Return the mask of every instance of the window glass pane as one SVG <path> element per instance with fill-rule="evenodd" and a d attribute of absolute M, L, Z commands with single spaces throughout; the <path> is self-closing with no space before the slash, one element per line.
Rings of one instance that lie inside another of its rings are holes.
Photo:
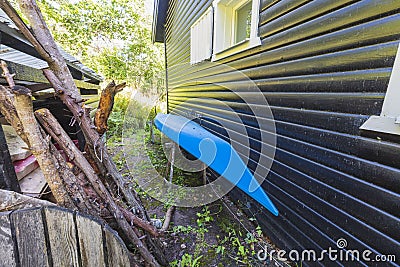
<path fill-rule="evenodd" d="M 252 4 L 252 0 L 236 10 L 235 29 L 235 43 L 238 43 L 245 40 L 245 39 L 250 38 L 251 25 L 251 21 L 252 13 L 251 15 Z"/>

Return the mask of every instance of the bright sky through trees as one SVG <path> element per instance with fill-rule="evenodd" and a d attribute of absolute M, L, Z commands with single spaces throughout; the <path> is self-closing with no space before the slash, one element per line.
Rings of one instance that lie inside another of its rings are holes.
<path fill-rule="evenodd" d="M 108 79 L 114 79 L 118 81 L 126 81 L 135 87 L 139 87 L 144 91 L 152 90 L 148 84 L 156 82 L 163 77 L 163 49 L 161 45 L 153 45 L 151 41 L 151 31 L 153 0 L 128 0 L 38 0 L 45 18 L 57 42 L 70 53 L 78 57 L 84 63 Z"/>

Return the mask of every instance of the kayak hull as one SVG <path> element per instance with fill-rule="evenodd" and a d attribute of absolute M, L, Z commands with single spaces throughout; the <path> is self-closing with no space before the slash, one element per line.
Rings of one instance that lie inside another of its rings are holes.
<path fill-rule="evenodd" d="M 232 146 L 226 141 L 211 133 L 196 123 L 184 117 L 170 114 L 158 114 L 155 119 L 155 126 L 164 134 L 188 152 L 201 161 L 220 175 L 236 186 L 263 206 L 276 216 L 278 216 L 279 212 L 268 196 Z"/>

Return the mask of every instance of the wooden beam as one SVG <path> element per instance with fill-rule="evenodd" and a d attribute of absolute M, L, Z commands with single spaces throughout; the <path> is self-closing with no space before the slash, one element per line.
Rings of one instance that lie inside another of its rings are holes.
<path fill-rule="evenodd" d="M 43 83 L 40 83 L 31 85 L 26 85 L 24 86 L 31 90 L 32 93 L 52 88 L 52 85 L 50 84 Z"/>
<path fill-rule="evenodd" d="M 76 85 L 79 89 L 93 89 L 100 90 L 100 85 L 92 84 L 84 81 L 78 80 L 74 80 L 74 81 Z"/>
<path fill-rule="evenodd" d="M 48 82 L 46 78 L 40 69 L 36 69 L 31 67 L 16 63 L 9 61 L 5 61 L 7 65 L 10 72 L 10 73 L 15 74 L 14 79 L 17 83 L 18 80 L 25 81 L 27 81 L 39 83 L 48 83 Z"/>
<path fill-rule="evenodd" d="M 46 78 L 43 73 L 41 69 L 37 69 L 10 61 L 5 61 L 9 69 L 10 73 L 15 74 L 14 79 L 17 84 L 19 80 L 20 81 L 25 81 L 39 83 L 34 85 L 24 85 L 33 91 L 33 92 L 49 88 L 51 88 L 51 86 Z M 80 80 L 74 80 L 77 87 L 81 89 L 89 89 L 100 90 L 100 85 L 93 84 Z"/>

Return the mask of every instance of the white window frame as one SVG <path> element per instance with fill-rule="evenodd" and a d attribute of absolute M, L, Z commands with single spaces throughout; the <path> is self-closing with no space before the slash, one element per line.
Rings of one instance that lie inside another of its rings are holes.
<path fill-rule="evenodd" d="M 213 0 L 214 14 L 214 40 L 212 61 L 218 60 L 257 46 L 261 46 L 261 40 L 258 34 L 259 15 L 260 5 L 260 0 Z M 252 2 L 252 8 L 251 25 L 250 38 L 236 44 L 235 43 L 235 30 L 234 26 L 236 17 L 235 16 L 236 10 L 249 2 Z"/>
<path fill-rule="evenodd" d="M 400 135 L 400 43 L 399 45 L 395 60 L 388 87 L 383 104 L 382 111 L 380 116 L 371 116 L 359 129 L 364 130 L 370 131 L 379 132 L 387 134 Z"/>

